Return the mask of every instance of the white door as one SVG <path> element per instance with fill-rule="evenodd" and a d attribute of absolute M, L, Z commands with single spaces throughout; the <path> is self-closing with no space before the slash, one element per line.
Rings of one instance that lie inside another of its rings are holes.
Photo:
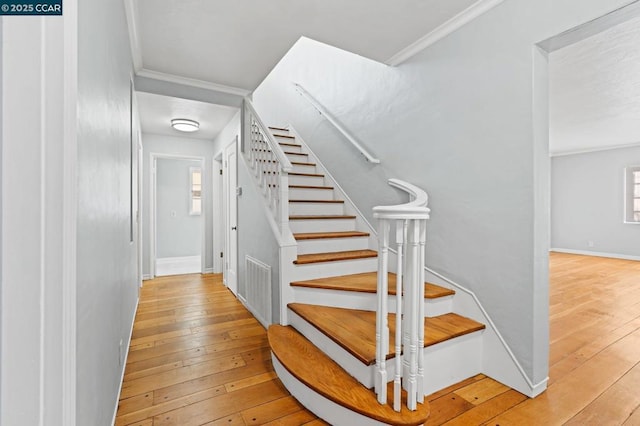
<path fill-rule="evenodd" d="M 223 174 L 225 198 L 225 252 L 224 277 L 227 287 L 235 294 L 237 294 L 237 194 L 236 190 L 237 186 L 237 136 L 232 143 L 224 149 L 224 167 Z"/>

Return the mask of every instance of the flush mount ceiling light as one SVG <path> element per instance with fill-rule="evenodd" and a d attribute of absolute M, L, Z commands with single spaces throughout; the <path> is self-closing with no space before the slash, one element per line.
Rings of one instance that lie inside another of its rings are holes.
<path fill-rule="evenodd" d="M 171 126 L 175 129 L 179 131 L 186 132 L 196 132 L 199 128 L 199 124 L 197 121 L 188 119 L 177 119 L 171 119 Z"/>

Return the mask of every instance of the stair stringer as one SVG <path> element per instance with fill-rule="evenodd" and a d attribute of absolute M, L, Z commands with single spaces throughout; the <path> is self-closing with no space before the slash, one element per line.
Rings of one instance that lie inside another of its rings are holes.
<path fill-rule="evenodd" d="M 532 398 L 543 392 L 547 388 L 548 377 L 538 383 L 534 384 L 527 375 L 505 340 L 500 333 L 497 327 L 475 294 L 463 286 L 426 267 L 425 268 L 425 280 L 444 287 L 456 290 L 453 306 L 454 312 L 486 324 L 483 336 L 481 373 L 486 375 Z"/>

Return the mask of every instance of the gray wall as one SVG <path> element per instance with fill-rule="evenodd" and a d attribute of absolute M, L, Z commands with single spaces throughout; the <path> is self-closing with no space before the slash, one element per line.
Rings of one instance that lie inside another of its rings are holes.
<path fill-rule="evenodd" d="M 547 106 L 546 56 L 536 50 L 535 44 L 631 2 L 627 0 L 604 2 L 597 0 L 538 1 L 508 0 L 396 67 L 389 67 L 338 50 L 305 41 L 293 47 L 252 96 L 258 110 L 269 125 L 292 123 L 369 220 L 373 206 L 398 201 L 398 194 L 386 186 L 386 179 L 393 176 L 415 184 L 429 191 L 432 213 L 428 228 L 427 265 L 476 293 L 534 384 L 546 379 L 548 371 L 548 318 L 549 178 L 548 133 L 543 112 Z M 383 162 L 378 166 L 369 164 L 349 145 L 295 91 L 291 82 L 299 82 L 324 105 Z"/>
<path fill-rule="evenodd" d="M 616 255 L 640 257 L 640 225 L 623 223 L 624 201 L 623 185 L 624 181 L 623 171 L 625 167 L 640 164 L 640 147 L 636 147 L 554 157 L 552 161 L 551 210 L 551 248 L 611 254 Z"/>
<path fill-rule="evenodd" d="M 126 347 L 129 338 L 138 295 L 136 255 L 136 244 L 130 242 L 130 78 L 132 70 L 128 33 L 123 3 L 109 0 L 87 0 L 78 3 L 79 10 L 78 47 L 78 199 L 77 256 L 77 425 L 110 425 L 118 399 L 118 392 L 124 366 L 120 357 L 120 341 Z"/>
<path fill-rule="evenodd" d="M 201 157 L 205 159 L 205 164 L 203 172 L 203 211 L 205 215 L 205 253 L 205 268 L 210 271 L 214 270 L 213 255 L 213 226 L 212 211 L 219 208 L 217 204 L 217 198 L 213 198 L 212 187 L 212 168 L 214 153 L 212 141 L 189 138 L 150 134 L 142 134 L 143 148 L 143 195 L 142 216 L 143 238 L 143 274 L 148 277 L 150 273 L 150 237 L 151 233 L 150 224 L 150 157 L 151 153 L 180 156 Z"/>
<path fill-rule="evenodd" d="M 265 210 L 263 196 L 257 189 L 254 177 L 250 175 L 250 171 L 243 159 L 239 158 L 244 154 L 238 152 L 238 186 L 243 188 L 243 194 L 238 199 L 238 294 L 245 299 L 247 290 L 245 256 L 248 255 L 271 266 L 272 300 L 272 323 L 279 323 L 279 303 L 280 299 L 279 288 L 280 277 L 279 264 L 279 245 L 267 220 L 266 214 L 271 214 Z"/>
<path fill-rule="evenodd" d="M 191 202 L 190 181 L 190 168 L 200 166 L 200 161 L 171 159 L 158 159 L 156 166 L 156 189 L 157 197 L 156 204 L 157 236 L 157 258 L 192 256 L 201 256 L 202 232 L 202 215 L 190 215 Z"/>

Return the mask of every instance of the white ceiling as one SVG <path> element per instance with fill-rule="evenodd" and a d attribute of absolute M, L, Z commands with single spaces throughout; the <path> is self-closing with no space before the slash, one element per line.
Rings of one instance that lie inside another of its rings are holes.
<path fill-rule="evenodd" d="M 640 143 L 640 16 L 619 24 L 595 35 L 551 53 L 550 58 L 550 149 L 553 154 L 594 150 Z"/>
<path fill-rule="evenodd" d="M 230 107 L 184 99 L 141 92 L 137 92 L 136 96 L 140 114 L 141 125 L 143 132 L 157 134 L 200 139 L 213 140 L 236 113 L 239 109 Z M 200 128 L 197 132 L 189 133 L 180 132 L 171 127 L 170 122 L 172 118 L 186 118 L 195 120 L 200 123 Z"/>
<path fill-rule="evenodd" d="M 384 62 L 411 44 L 476 3 L 488 3 L 486 0 L 302 0 L 135 0 L 135 23 L 142 68 L 153 71 L 253 91 L 277 63 L 302 35 L 378 61 Z"/>

